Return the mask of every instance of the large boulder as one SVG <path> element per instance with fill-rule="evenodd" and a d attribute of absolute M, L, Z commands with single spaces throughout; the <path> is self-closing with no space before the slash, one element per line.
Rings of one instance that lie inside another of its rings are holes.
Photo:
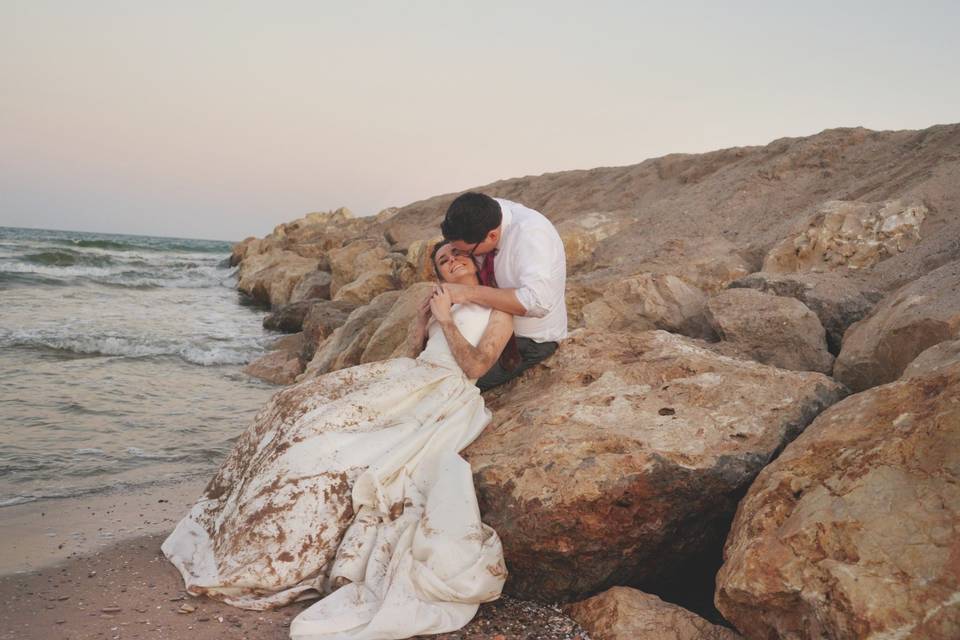
<path fill-rule="evenodd" d="M 741 640 L 740 636 L 733 630 L 714 624 L 679 606 L 665 602 L 657 597 L 629 587 L 614 587 L 602 593 L 582 601 L 564 606 L 563 611 L 579 624 L 590 636 L 591 640 Z"/>
<path fill-rule="evenodd" d="M 747 275 L 755 270 L 736 245 L 722 238 L 715 237 L 679 238 L 664 242 L 649 254 L 619 245 L 628 238 L 619 234 L 615 234 L 598 245 L 593 257 L 597 269 L 583 277 L 599 286 L 603 281 L 614 282 L 619 278 L 640 273 L 646 273 L 674 275 L 692 286 L 709 293 L 719 291 L 735 280 Z"/>
<path fill-rule="evenodd" d="M 304 300 L 329 299 L 331 295 L 330 291 L 332 280 L 330 272 L 318 270 L 305 275 L 295 286 L 291 293 L 290 302 L 292 303 Z"/>
<path fill-rule="evenodd" d="M 960 427 L 960 363 L 918 377 L 885 385 L 850 397 L 826 411 L 770 465 L 761 472 L 740 505 L 725 548 L 725 562 L 717 577 L 716 603 L 721 612 L 748 638 L 818 639 L 823 638 L 917 638 L 946 640 L 960 638 Z"/>
<path fill-rule="evenodd" d="M 300 379 L 317 376 L 328 372 L 359 364 L 364 351 L 370 339 L 376 331 L 380 323 L 401 295 L 401 291 L 389 291 L 378 296 L 368 304 L 358 308 L 351 312 L 344 324 L 335 329 L 318 347 Z"/>
<path fill-rule="evenodd" d="M 763 271 L 784 273 L 813 270 L 825 271 L 842 267 L 863 268 L 872 266 L 884 259 L 900 253 L 917 244 L 920 239 L 920 227 L 929 212 L 924 205 L 905 203 L 897 200 L 875 203 L 837 200 L 824 203 L 802 224 L 804 228 L 781 241 L 770 250 L 763 263 Z"/>
<path fill-rule="evenodd" d="M 298 302 L 292 302 L 284 305 L 265 316 L 262 322 L 263 327 L 266 329 L 290 333 L 296 333 L 302 331 L 304 319 L 312 307 L 316 304 L 317 300 L 302 300 Z"/>
<path fill-rule="evenodd" d="M 356 306 L 347 302 L 337 301 L 314 301 L 302 321 L 302 327 L 305 342 L 304 355 L 308 360 L 312 358 L 318 346 L 338 328 L 343 325 Z"/>
<path fill-rule="evenodd" d="M 911 361 L 926 349 L 940 342 L 960 336 L 960 261 L 955 261 L 939 268 L 890 294 L 880 302 L 869 316 L 851 326 L 844 337 L 841 351 L 835 363 L 834 376 L 854 391 L 859 391 L 897 379 Z"/>
<path fill-rule="evenodd" d="M 912 361 L 905 370 L 900 378 L 911 378 L 921 376 L 940 368 L 960 361 L 960 339 L 941 342 L 925 350 Z"/>
<path fill-rule="evenodd" d="M 296 284 L 306 275 L 316 270 L 317 260 L 303 257 L 293 252 L 284 250 L 278 250 L 246 257 L 240 262 L 238 288 L 262 303 L 277 308 L 287 303 Z"/>
<path fill-rule="evenodd" d="M 642 330 L 658 328 L 689 336 L 707 339 L 715 336 L 705 317 L 707 297 L 704 292 L 673 275 L 642 273 L 617 280 L 604 287 L 603 295 L 582 307 L 583 326 L 589 329 L 618 331 L 627 329 Z"/>
<path fill-rule="evenodd" d="M 510 575 L 507 584 L 508 593 L 545 600 L 571 600 L 616 584 L 645 584 L 673 574 L 684 559 L 702 551 L 723 534 L 741 493 L 759 470 L 821 411 L 843 395 L 842 387 L 821 374 L 793 372 L 717 355 L 694 340 L 661 331 L 634 333 L 576 331 L 544 365 L 488 400 L 494 421 L 464 453 L 471 463 L 484 520 L 497 530 L 503 542 Z"/>
<path fill-rule="evenodd" d="M 416 317 L 419 306 L 430 294 L 434 286 L 432 283 L 417 283 L 402 292 L 400 296 L 378 326 L 376 330 L 371 336 L 360 359 L 361 363 L 383 360 L 395 356 L 405 343 L 409 331 Z"/>
<path fill-rule="evenodd" d="M 734 353 L 777 367 L 800 371 L 817 371 L 830 374 L 834 358 L 828 351 L 824 328 L 815 314 L 797 299 L 768 294 L 752 289 L 727 289 L 712 297 L 707 304 L 709 323 L 724 344 L 732 347 Z"/>
<path fill-rule="evenodd" d="M 361 238 L 352 241 L 339 248 L 333 249 L 328 252 L 328 257 L 332 279 L 330 290 L 334 297 L 340 288 L 352 282 L 365 272 L 382 271 L 382 262 L 388 254 L 386 245 L 381 240 L 370 238 Z"/>
<path fill-rule="evenodd" d="M 757 272 L 732 282 L 729 288 L 749 288 L 779 296 L 796 298 L 817 315 L 826 333 L 828 348 L 834 356 L 840 352 L 843 335 L 849 326 L 864 317 L 872 309 L 880 294 L 869 289 L 864 289 L 839 272 L 813 272 L 786 274 L 767 272 Z"/>
<path fill-rule="evenodd" d="M 590 264 L 599 242 L 611 236 L 624 225 L 623 217 L 601 212 L 591 212 L 557 223 L 556 228 L 564 245 L 566 265 L 568 275 L 573 273 Z"/>
<path fill-rule="evenodd" d="M 302 333 L 297 333 L 280 339 L 273 345 L 271 351 L 250 363 L 244 369 L 244 373 L 273 384 L 283 385 L 290 384 L 303 372 L 305 363 L 302 357 L 304 342 Z"/>

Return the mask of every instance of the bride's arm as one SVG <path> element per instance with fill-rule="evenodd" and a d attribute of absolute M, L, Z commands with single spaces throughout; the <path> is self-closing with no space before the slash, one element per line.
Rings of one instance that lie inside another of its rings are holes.
<path fill-rule="evenodd" d="M 443 331 L 453 356 L 468 378 L 478 378 L 487 372 L 497 360 L 513 332 L 513 316 L 505 312 L 493 309 L 486 328 L 476 348 L 467 341 L 457 327 L 450 312 L 449 294 L 442 292 L 434 295 L 431 301 L 431 311 Z"/>

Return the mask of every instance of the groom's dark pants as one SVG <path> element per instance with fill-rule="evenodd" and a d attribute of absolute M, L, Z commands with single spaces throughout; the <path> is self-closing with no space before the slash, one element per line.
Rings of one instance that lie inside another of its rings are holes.
<path fill-rule="evenodd" d="M 554 353 L 558 346 L 558 342 L 536 342 L 528 338 L 517 336 L 516 341 L 521 361 L 519 366 L 512 370 L 505 369 L 498 360 L 488 372 L 478 379 L 477 384 L 481 391 L 486 391 L 494 387 L 501 385 L 518 376 L 528 368 L 542 361 Z"/>

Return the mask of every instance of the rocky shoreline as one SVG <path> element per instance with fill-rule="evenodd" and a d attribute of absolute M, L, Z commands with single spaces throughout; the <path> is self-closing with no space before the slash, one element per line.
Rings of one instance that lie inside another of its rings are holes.
<path fill-rule="evenodd" d="M 514 382 L 485 394 L 495 420 L 467 450 L 484 520 L 500 532 L 510 573 L 504 603 L 485 609 L 457 638 L 693 639 L 960 638 L 960 124 L 917 131 L 828 130 L 814 136 L 696 155 L 672 155 L 629 166 L 523 177 L 474 188 L 533 206 L 555 221 L 567 249 L 570 337 L 554 356 Z M 458 194 L 446 194 L 359 219 L 346 210 L 310 214 L 235 245 L 230 261 L 238 268 L 239 290 L 272 310 L 264 325 L 283 333 L 270 353 L 248 366 L 248 373 L 281 385 L 398 354 L 417 304 L 433 281 L 427 255 L 446 205 Z M 157 637 L 282 637 L 294 610 L 247 616 L 206 600 L 182 600 L 175 570 L 157 559 L 157 538 L 148 536 L 38 572 L 5 577 L 0 588 L 10 626 L 4 637 Z M 23 631 L 37 615 L 22 604 L 73 594 L 89 571 L 98 571 L 97 593 L 132 593 L 73 612 L 77 628 L 66 635 L 53 618 L 42 632 Z M 164 619 L 161 632 L 146 633 L 144 601 Z"/>
<path fill-rule="evenodd" d="M 505 593 L 524 598 L 572 603 L 597 596 L 569 609 L 596 638 L 655 637 L 613 627 L 610 617 L 674 616 L 637 589 L 668 596 L 717 621 L 727 620 L 748 638 L 953 637 L 960 635 L 960 516 L 960 359 L 960 125 L 886 133 L 852 129 L 693 156 L 668 156 L 629 167 L 560 173 L 498 182 L 476 190 L 526 203 L 553 219 L 566 245 L 571 336 L 555 356 L 514 383 L 486 395 L 495 420 L 465 454 L 472 464 L 483 516 L 502 536 L 510 574 Z M 292 334 L 247 371 L 281 385 L 397 354 L 416 306 L 432 278 L 426 256 L 451 193 L 366 218 L 354 218 L 344 209 L 284 223 L 263 239 L 249 238 L 233 248 L 242 291 L 272 308 L 267 325 Z M 728 631 L 699 619 L 683 637 L 727 637 Z M 683 594 L 713 591 L 717 609 Z"/>

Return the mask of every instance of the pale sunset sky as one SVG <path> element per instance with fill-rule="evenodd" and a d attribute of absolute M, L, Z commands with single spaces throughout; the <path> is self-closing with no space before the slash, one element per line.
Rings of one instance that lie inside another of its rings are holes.
<path fill-rule="evenodd" d="M 499 179 L 561 170 L 632 164 L 660 155 L 766 143 L 779 137 L 810 135 L 831 127 L 862 126 L 874 129 L 914 129 L 960 121 L 960 3 L 859 1 L 751 2 L 494 2 L 249 2 L 0 0 L 0 225 L 233 240 L 266 233 L 275 225 L 309 212 L 347 206 L 358 216 Z"/>

